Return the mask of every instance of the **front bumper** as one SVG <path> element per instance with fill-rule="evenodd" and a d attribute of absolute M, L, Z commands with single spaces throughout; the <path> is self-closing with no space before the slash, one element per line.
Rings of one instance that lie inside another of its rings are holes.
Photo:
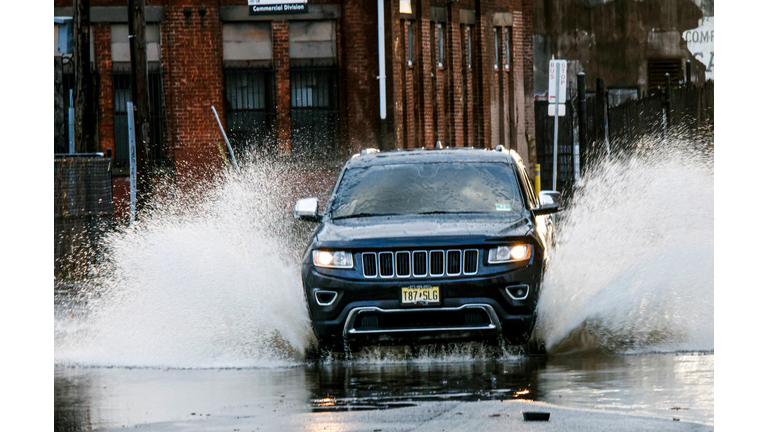
<path fill-rule="evenodd" d="M 530 332 L 534 323 L 541 276 L 541 265 L 535 262 L 522 268 L 514 268 L 491 275 L 444 279 L 392 280 L 366 280 L 342 278 L 321 273 L 312 265 L 305 265 L 303 269 L 304 286 L 314 330 L 321 343 L 337 343 L 343 339 L 379 342 L 413 340 L 441 340 L 494 339 L 501 334 L 510 339 L 519 339 Z M 425 306 L 404 305 L 400 303 L 401 288 L 412 284 L 441 286 L 440 304 Z M 513 299 L 505 288 L 527 284 L 529 292 L 524 299 Z M 317 300 L 316 292 L 333 292 L 337 294 L 330 304 Z"/>

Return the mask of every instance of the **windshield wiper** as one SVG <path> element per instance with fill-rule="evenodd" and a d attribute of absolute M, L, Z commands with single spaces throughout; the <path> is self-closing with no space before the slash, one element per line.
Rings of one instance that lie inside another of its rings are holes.
<path fill-rule="evenodd" d="M 416 214 L 424 215 L 431 214 L 473 214 L 486 213 L 488 212 L 472 211 L 452 211 L 434 210 L 436 211 L 421 212 Z"/>
<path fill-rule="evenodd" d="M 332 217 L 333 220 L 345 219 L 349 218 L 364 217 L 385 216 L 402 215 L 402 213 L 356 213 L 354 214 L 335 217 Z"/>

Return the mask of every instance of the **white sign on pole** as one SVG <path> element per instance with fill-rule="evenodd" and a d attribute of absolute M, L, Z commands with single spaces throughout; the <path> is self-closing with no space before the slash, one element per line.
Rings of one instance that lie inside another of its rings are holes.
<path fill-rule="evenodd" d="M 553 117 L 554 117 L 555 113 L 555 106 L 559 107 L 558 108 L 558 116 L 560 117 L 564 117 L 566 113 L 566 109 L 565 104 L 548 104 L 548 116 Z"/>
<path fill-rule="evenodd" d="M 557 175 L 558 161 L 557 161 L 559 141 L 558 136 L 558 131 L 559 117 L 565 115 L 565 98 L 567 87 L 566 77 L 567 75 L 567 60 L 559 60 L 551 59 L 549 65 L 549 89 L 547 98 L 549 103 L 548 108 L 548 115 L 554 117 L 553 161 L 553 183 L 552 190 L 557 190 Z"/>
<path fill-rule="evenodd" d="M 553 60 L 555 59 L 549 61 L 549 75 L 548 100 L 549 104 L 554 104 L 558 94 L 557 89 L 559 83 L 560 91 L 557 103 L 564 104 L 566 99 L 566 94 L 565 90 L 566 86 L 567 64 L 567 60 Z M 558 64 L 560 66 L 558 75 Z"/>

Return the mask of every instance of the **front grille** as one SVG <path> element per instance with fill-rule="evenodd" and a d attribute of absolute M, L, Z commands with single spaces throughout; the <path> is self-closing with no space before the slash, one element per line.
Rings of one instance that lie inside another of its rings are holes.
<path fill-rule="evenodd" d="M 464 310 L 439 310 L 412 312 L 391 313 L 371 312 L 362 312 L 356 317 L 353 327 L 357 330 L 363 331 L 380 330 L 404 330 L 408 329 L 421 330 L 432 328 L 445 328 L 459 330 L 464 327 L 483 327 L 491 324 L 491 320 L 487 312 L 481 309 L 466 309 Z"/>
<path fill-rule="evenodd" d="M 478 250 L 465 250 L 464 253 L 464 274 L 473 274 L 477 273 L 478 267 Z"/>
<path fill-rule="evenodd" d="M 375 253 L 363 253 L 362 256 L 364 277 L 376 277 L 378 273 L 376 261 L 377 262 Z"/>
<path fill-rule="evenodd" d="M 479 263 L 479 249 L 470 249 L 462 250 L 454 249 L 452 250 L 436 250 L 369 252 L 362 253 L 363 273 L 366 278 L 411 278 L 449 276 L 472 275 L 478 273 Z"/>
<path fill-rule="evenodd" d="M 449 250 L 447 253 L 447 275 L 450 276 L 457 275 L 461 274 L 461 251 L 457 250 Z"/>
<path fill-rule="evenodd" d="M 435 276 L 439 276 L 443 275 L 444 271 L 444 265 L 445 255 L 444 251 L 431 251 L 429 255 L 430 255 L 430 275 Z"/>
<path fill-rule="evenodd" d="M 393 252 L 380 252 L 379 255 L 379 276 L 385 278 L 394 276 Z"/>
<path fill-rule="evenodd" d="M 412 274 L 416 277 L 422 277 L 427 276 L 427 251 L 416 251 L 412 253 L 413 261 L 413 269 Z"/>
<path fill-rule="evenodd" d="M 410 276 L 410 252 L 396 252 L 396 260 L 397 264 L 396 273 L 398 277 L 406 277 Z"/>

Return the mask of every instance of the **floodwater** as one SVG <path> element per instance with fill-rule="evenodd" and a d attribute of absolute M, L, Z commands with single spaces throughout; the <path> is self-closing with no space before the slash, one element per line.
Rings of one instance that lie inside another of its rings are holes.
<path fill-rule="evenodd" d="M 364 360 L 305 364 L 282 368 L 212 369 L 105 368 L 56 366 L 55 371 L 55 430 L 64 432 L 96 429 L 129 428 L 140 425 L 189 420 L 198 417 L 252 418 L 252 424 L 267 423 L 270 418 L 330 410 L 394 408 L 431 401 L 455 400 L 462 401 L 517 399 L 543 401 L 566 407 L 594 409 L 694 422 L 714 424 L 714 355 L 710 353 L 659 353 L 655 354 L 528 357 L 524 356 L 477 361 L 467 358 L 383 362 Z"/>
<path fill-rule="evenodd" d="M 111 231 L 94 249 L 88 269 L 75 284 L 55 295 L 55 429 L 69 431 L 127 427 L 187 420 L 194 417 L 252 416 L 255 420 L 332 410 L 394 408 L 436 400 L 526 399 L 567 406 L 714 424 L 714 180 L 712 155 L 671 141 L 658 148 L 653 142 L 642 145 L 651 151 L 621 160 L 606 160 L 584 176 L 566 211 L 558 215 L 558 242 L 545 277 L 534 336 L 546 346 L 548 356 L 530 356 L 515 348 L 498 352 L 475 345 L 434 345 L 414 352 L 407 348 L 372 348 L 347 359 L 327 358 L 308 362 L 304 353 L 314 343 L 298 272 L 299 255 L 313 226 L 294 223 L 290 212 L 296 197 L 327 194 L 333 183 L 333 169 L 265 161 L 241 162 L 241 172 L 228 172 L 193 192 L 164 184 L 157 200 L 146 207 L 136 226 Z"/>

